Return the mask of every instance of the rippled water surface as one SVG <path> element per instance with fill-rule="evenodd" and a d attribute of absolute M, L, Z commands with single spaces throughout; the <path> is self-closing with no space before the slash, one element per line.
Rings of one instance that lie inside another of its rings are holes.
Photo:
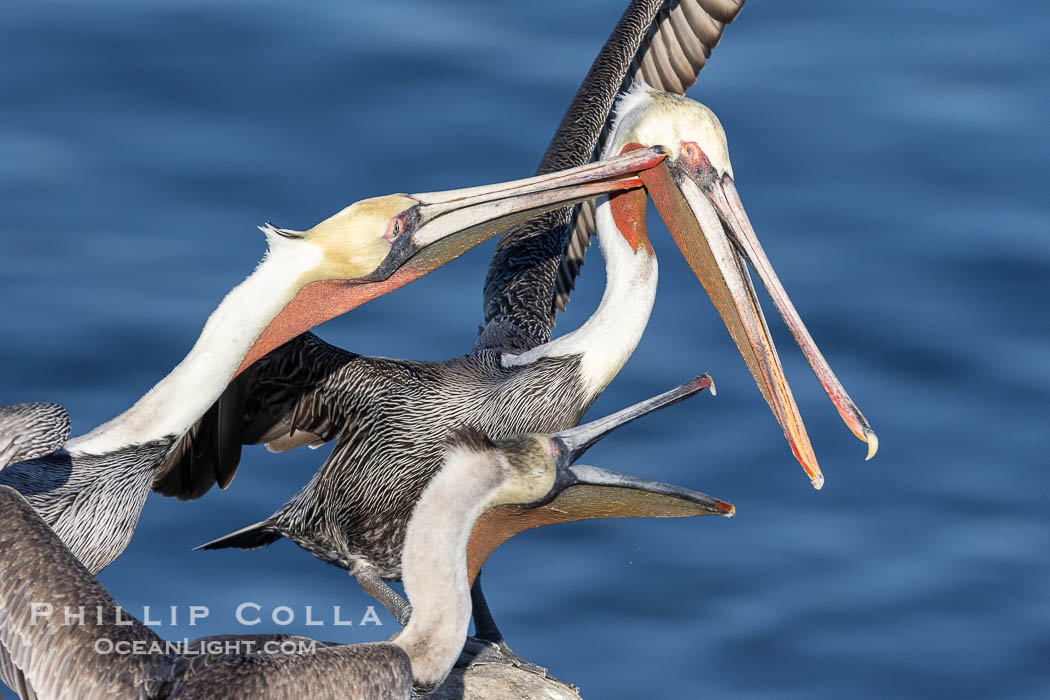
<path fill-rule="evenodd" d="M 587 461 L 690 485 L 737 504 L 736 520 L 594 521 L 527 533 L 499 550 L 485 570 L 489 599 L 516 651 L 580 685 L 586 697 L 1050 697 L 1048 338 L 1050 11 L 1043 2 L 797 2 L 750 3 L 690 94 L 716 109 L 728 131 L 739 190 L 769 255 L 827 357 L 880 434 L 882 449 L 874 462 L 846 430 L 781 326 L 771 315 L 789 376 L 828 481 L 822 493 L 812 491 L 709 302 L 656 221 L 651 231 L 663 267 L 654 315 L 639 349 L 590 414 L 601 415 L 707 370 L 718 379 L 719 398 L 704 396 L 631 427 L 593 450 Z M 580 79 L 623 8 L 624 0 L 520 3 L 426 2 L 13 1 L 0 12 L 0 288 L 0 401 L 53 400 L 67 405 L 80 432 L 120 412 L 180 359 L 225 291 L 249 273 L 265 246 L 254 225 L 266 220 L 304 228 L 362 196 L 480 184 L 530 175 Z M 288 630 L 340 642 L 387 638 L 397 627 L 383 610 L 383 626 L 333 626 L 332 605 L 356 621 L 370 602 L 347 576 L 286 542 L 258 551 L 191 552 L 190 547 L 267 516 L 307 480 L 327 451 L 272 455 L 251 447 L 231 488 L 189 504 L 151 495 L 131 547 L 100 579 L 129 610 L 180 608 L 181 624 L 157 629 L 171 640 L 237 630 L 232 610 L 246 600 L 262 605 L 259 631 Z M 359 352 L 427 359 L 447 358 L 471 348 L 491 243 L 422 281 L 322 327 L 323 338 Z M 574 328 L 595 308 L 605 280 L 595 252 L 558 331 Z M 186 605 L 208 605 L 212 614 L 194 628 L 185 624 Z M 279 628 L 268 614 L 282 604 L 294 609 L 295 623 Z M 305 625 L 307 604 L 324 626 Z"/>

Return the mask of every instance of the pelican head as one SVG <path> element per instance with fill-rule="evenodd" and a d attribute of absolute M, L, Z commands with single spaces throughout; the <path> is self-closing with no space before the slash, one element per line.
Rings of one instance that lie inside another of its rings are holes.
<path fill-rule="evenodd" d="M 725 132 L 715 113 L 704 105 L 686 97 L 659 91 L 641 83 L 636 85 L 620 99 L 612 126 L 612 135 L 606 148 L 605 157 L 619 153 L 630 144 L 662 145 L 669 152 L 669 159 L 685 167 L 698 163 L 706 157 L 712 171 L 732 177 L 732 169 Z"/>
<path fill-rule="evenodd" d="M 495 442 L 475 431 L 460 431 L 453 439 L 453 444 L 479 452 L 488 451 L 502 461 L 504 476 L 499 498 L 493 500 L 474 526 L 468 545 L 468 571 L 471 582 L 491 552 L 510 537 L 525 530 L 541 526 L 584 519 L 623 517 L 688 517 L 713 514 L 732 517 L 736 511 L 731 504 L 696 491 L 645 478 L 575 463 L 586 450 L 614 430 L 641 417 L 713 387 L 711 377 L 702 375 L 676 388 L 613 414 L 555 434 L 527 434 Z"/>
<path fill-rule="evenodd" d="M 237 374 L 271 350 L 306 330 L 419 278 L 450 261 L 502 230 L 556 208 L 610 192 L 642 187 L 636 174 L 664 160 L 663 149 L 651 149 L 572 169 L 499 184 L 431 193 L 387 195 L 358 201 L 307 230 L 299 231 L 268 224 L 260 227 L 270 241 L 270 255 L 294 258 L 303 270 L 294 296 L 264 330 L 238 369 Z"/>
<path fill-rule="evenodd" d="M 746 266 L 750 265 L 758 275 L 828 395 L 848 427 L 868 445 L 868 460 L 877 452 L 877 436 L 828 365 L 799 316 L 760 245 L 736 191 L 725 132 L 715 114 L 704 105 L 684 97 L 661 92 L 639 84 L 620 100 L 606 155 L 639 147 L 661 145 L 671 153 L 665 163 L 639 175 L 677 244 L 713 302 L 798 459 L 815 488 L 821 488 L 824 480 L 772 340 Z"/>
<path fill-rule="evenodd" d="M 367 276 L 377 269 L 389 255 L 394 242 L 401 232 L 404 218 L 402 214 L 417 205 L 418 201 L 405 194 L 394 194 L 357 201 L 304 232 L 278 227 L 269 222 L 258 228 L 268 235 L 274 234 L 291 241 L 301 241 L 317 249 L 319 256 L 318 265 L 309 271 L 310 281 L 329 279 L 353 279 Z"/>

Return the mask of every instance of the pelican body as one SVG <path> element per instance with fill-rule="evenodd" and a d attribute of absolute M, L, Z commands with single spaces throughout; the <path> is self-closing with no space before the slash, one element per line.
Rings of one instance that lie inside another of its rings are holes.
<path fill-rule="evenodd" d="M 172 651 L 150 628 L 125 613 L 16 490 L 0 486 L 0 548 L 6 563 L 0 570 L 0 642 L 11 651 L 11 661 L 22 672 L 20 692 L 45 697 L 105 698 L 109 697 L 200 698 L 221 696 L 235 698 L 406 698 L 432 691 L 446 678 L 466 639 L 471 610 L 467 550 L 471 530 L 480 514 L 494 507 L 550 501 L 572 486 L 588 484 L 658 493 L 700 514 L 733 515 L 733 506 L 704 494 L 603 469 L 572 464 L 593 443 L 618 426 L 694 393 L 710 384 L 704 377 L 683 387 L 577 429 L 553 435 L 522 435 L 497 443 L 475 430 L 459 430 L 443 446 L 443 464 L 413 508 L 403 549 L 405 591 L 414 609 L 409 623 L 388 642 L 351 645 L 319 644 L 314 650 L 291 654 L 216 651 L 208 642 L 253 642 L 261 650 L 266 642 L 309 641 L 288 635 L 223 635 L 195 640 L 185 651 Z M 99 642 L 144 649 L 144 654 L 98 653 Z M 67 625 L 66 610 L 88 613 Z"/>
<path fill-rule="evenodd" d="M 554 431 L 575 425 L 632 354 L 644 331 L 655 297 L 658 265 L 645 233 L 645 195 L 627 190 L 619 208 L 626 214 L 618 221 L 608 200 L 599 209 L 598 237 L 606 260 L 607 288 L 597 311 L 580 329 L 551 341 L 553 265 L 547 281 L 535 280 L 542 266 L 529 266 L 524 284 L 512 283 L 504 290 L 490 283 L 486 303 L 502 312 L 490 318 L 472 353 L 438 363 L 363 356 L 337 348 L 308 333 L 275 350 L 242 374 L 180 444 L 154 486 L 165 495 L 196 499 L 214 484 L 227 485 L 235 473 L 242 444 L 264 443 L 272 452 L 337 440 L 330 457 L 299 492 L 269 518 L 203 545 L 204 550 L 228 547 L 257 548 L 286 536 L 320 559 L 350 571 L 370 594 L 376 595 L 403 622 L 404 604 L 382 581 L 400 579 L 401 548 L 409 514 L 441 462 L 441 441 L 463 425 L 499 439 L 521 432 Z M 558 508 L 547 509 L 542 519 L 502 512 L 485 517 L 473 551 L 487 555 L 495 543 L 536 525 L 592 517 L 616 517 L 616 505 L 601 501 L 608 495 L 597 489 L 577 507 L 557 516 Z M 506 271 L 521 261 L 507 262 L 505 252 L 541 242 L 544 230 L 564 236 L 566 227 L 551 214 L 529 222 L 502 239 L 492 269 Z M 585 164 L 598 138 L 597 128 L 586 143 L 567 143 Z M 659 517 L 665 514 L 659 502 L 622 514 Z M 532 305 L 546 303 L 544 324 L 532 324 Z M 555 143 L 581 137 L 562 129 Z M 633 133 L 633 121 L 623 123 L 623 134 Z M 521 303 L 495 303 L 497 298 Z M 545 162 L 540 172 L 554 168 Z"/>
<path fill-rule="evenodd" d="M 307 333 L 274 351 L 237 380 L 185 438 L 157 480 L 157 491 L 182 498 L 197 498 L 217 483 L 225 488 L 236 470 L 242 444 L 262 443 L 275 452 L 337 440 L 333 453 L 298 494 L 265 520 L 206 544 L 205 548 L 262 546 L 285 536 L 323 560 L 349 570 L 403 620 L 397 597 L 377 579 L 396 579 L 408 514 L 440 464 L 439 440 L 462 424 L 498 437 L 524 431 L 559 430 L 575 424 L 631 355 L 645 328 L 655 295 L 659 269 L 645 230 L 645 197 L 640 191 L 621 191 L 595 200 L 595 207 L 554 209 L 502 234 L 485 285 L 485 325 L 471 353 L 439 363 L 368 357 L 338 349 Z M 688 87 L 742 3 L 722 0 L 633 1 L 590 70 L 540 164 L 541 174 L 644 147 L 663 148 L 668 160 L 639 174 L 678 244 L 711 297 L 795 453 L 816 488 L 824 482 L 767 329 L 746 266 L 754 266 L 848 426 L 874 449 L 875 435 L 818 352 L 762 252 L 736 194 L 725 134 L 708 108 L 674 94 Z M 549 511 L 503 510 L 481 518 L 471 547 L 480 559 L 514 533 L 545 523 L 622 514 L 660 516 L 663 509 L 607 501 L 609 494 L 595 488 Z M 606 262 L 607 287 L 597 310 L 581 328 L 557 339 L 551 337 L 556 311 L 564 306 L 591 234 L 595 230 Z"/>
<path fill-rule="evenodd" d="M 68 423 L 55 427 L 52 413 L 21 409 L 0 413 L 0 485 L 17 489 L 91 573 L 97 573 L 118 557 L 130 540 L 150 488 L 180 438 L 200 419 L 234 377 L 266 352 L 315 325 L 425 275 L 506 226 L 558 205 L 641 184 L 633 174 L 662 160 L 660 153 L 651 153 L 508 183 L 417 195 L 393 195 L 359 201 L 307 231 L 295 231 L 268 225 L 261 227 L 270 250 L 252 274 L 229 292 L 207 321 L 198 340 L 183 361 L 125 412 L 84 435 L 67 440 Z M 4 652 L 0 649 L 0 676 L 9 686 L 19 683 L 4 672 Z"/>
<path fill-rule="evenodd" d="M 173 446 L 220 396 L 227 384 L 257 358 L 315 324 L 398 287 L 442 265 L 506 225 L 563 203 L 639 184 L 632 174 L 662 159 L 656 152 L 647 155 L 509 183 L 418 195 L 393 195 L 359 201 L 307 231 L 295 231 L 268 225 L 261 227 L 269 243 L 269 252 L 251 275 L 230 291 L 207 321 L 199 338 L 184 360 L 125 412 L 86 434 L 65 441 L 52 439 L 40 450 L 36 433 L 53 430 L 51 415 L 16 407 L 0 413 L 0 446 L 6 465 L 0 473 L 0 483 L 19 490 L 94 574 L 116 559 L 130 539 L 149 488 Z M 312 303 L 319 293 L 326 296 L 323 304 Z M 39 446 L 26 452 L 23 443 Z"/>

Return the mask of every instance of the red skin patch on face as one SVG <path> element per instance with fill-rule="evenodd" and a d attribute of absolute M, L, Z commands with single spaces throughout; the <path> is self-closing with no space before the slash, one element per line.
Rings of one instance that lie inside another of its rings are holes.
<path fill-rule="evenodd" d="M 647 196 L 644 190 L 638 189 L 618 193 L 610 195 L 610 202 L 613 218 L 621 234 L 635 252 L 643 245 L 650 255 L 654 252 L 647 235 L 646 224 L 646 216 Z M 640 143 L 630 143 L 621 150 L 621 154 L 633 150 L 644 148 Z"/>
<path fill-rule="evenodd" d="M 708 157 L 697 143 L 692 141 L 682 141 L 680 144 L 680 157 L 697 172 L 713 172 L 714 169 Z"/>

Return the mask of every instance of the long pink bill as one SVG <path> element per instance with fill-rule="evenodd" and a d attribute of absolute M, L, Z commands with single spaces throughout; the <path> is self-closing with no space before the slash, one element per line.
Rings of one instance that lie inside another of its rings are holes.
<path fill-rule="evenodd" d="M 810 366 L 842 418 L 855 436 L 869 445 L 866 459 L 871 459 L 878 451 L 878 438 L 868 422 L 836 376 L 810 334 L 780 281 L 755 234 L 731 177 L 727 173 L 720 180 L 716 180 L 705 192 L 726 225 L 736 246 L 757 273 Z"/>
<path fill-rule="evenodd" d="M 686 260 L 707 292 L 744 359 L 757 385 L 785 434 L 792 451 L 816 489 L 822 488 L 824 479 L 788 383 L 743 261 L 723 229 L 718 213 L 697 184 L 684 174 L 676 180 L 665 163 L 640 175 L 657 209 Z"/>

